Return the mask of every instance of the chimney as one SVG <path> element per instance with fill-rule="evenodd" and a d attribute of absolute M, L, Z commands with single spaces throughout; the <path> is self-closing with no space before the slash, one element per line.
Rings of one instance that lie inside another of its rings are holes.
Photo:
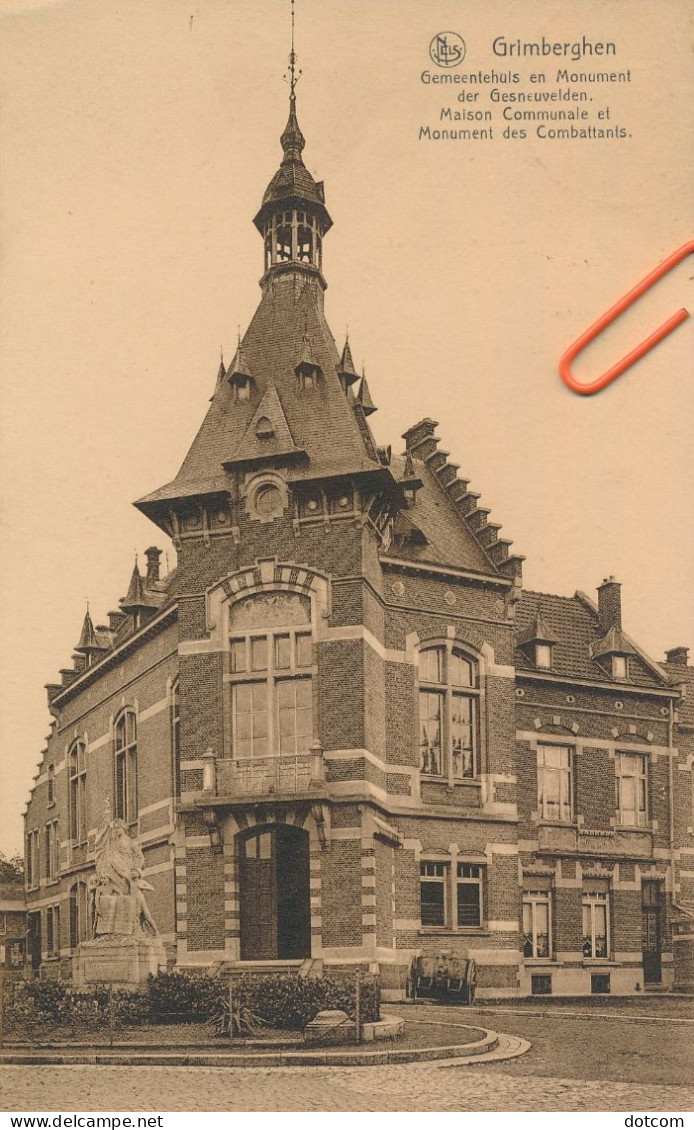
<path fill-rule="evenodd" d="M 144 551 L 147 563 L 146 571 L 145 586 L 151 589 L 160 578 L 160 558 L 163 551 L 155 547 L 150 547 Z"/>
<path fill-rule="evenodd" d="M 688 664 L 689 650 L 686 646 L 678 646 L 666 651 L 666 662 L 669 663 L 686 666 Z"/>
<path fill-rule="evenodd" d="M 598 588 L 598 606 L 600 626 L 602 631 L 606 633 L 613 628 L 621 628 L 622 624 L 621 609 L 621 584 L 611 575 Z"/>

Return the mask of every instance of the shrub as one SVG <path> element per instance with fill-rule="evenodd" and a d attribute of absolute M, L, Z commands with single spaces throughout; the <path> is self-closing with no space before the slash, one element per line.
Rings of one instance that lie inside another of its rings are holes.
<path fill-rule="evenodd" d="M 297 975 L 244 974 L 232 980 L 234 998 L 271 1027 L 295 1029 L 302 1028 L 320 1011 L 328 1009 L 340 1009 L 354 1020 L 356 1016 L 354 979 L 346 977 L 301 978 Z M 373 976 L 364 976 L 361 985 L 361 1020 L 368 1023 L 380 1018 L 380 978 Z"/>
<path fill-rule="evenodd" d="M 35 1015 L 57 1023 L 63 1022 L 70 1005 L 66 1002 L 67 994 L 67 988 L 65 984 L 59 981 L 36 981 L 28 982 L 23 985 L 24 992 L 30 1009 Z"/>
<path fill-rule="evenodd" d="M 224 995 L 222 983 L 217 979 L 204 974 L 197 974 L 161 971 L 148 977 L 146 985 L 150 1013 L 153 1019 L 185 1017 L 187 1019 L 206 1020 L 217 1010 L 220 999 Z"/>

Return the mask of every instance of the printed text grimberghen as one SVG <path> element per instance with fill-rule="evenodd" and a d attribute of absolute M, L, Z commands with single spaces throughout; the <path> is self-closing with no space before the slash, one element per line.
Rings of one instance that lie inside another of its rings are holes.
<path fill-rule="evenodd" d="M 551 41 L 544 36 L 528 41 L 497 36 L 490 45 L 493 57 L 521 63 L 520 69 L 504 69 L 496 65 L 477 69 L 423 70 L 420 76 L 421 83 L 435 91 L 439 99 L 435 119 L 418 127 L 419 141 L 522 141 L 532 137 L 545 141 L 621 141 L 631 138 L 631 133 L 625 124 L 618 120 L 605 92 L 632 84 L 632 68 L 606 69 L 606 57 L 618 55 L 617 44 L 612 41 L 583 37 L 574 41 Z M 575 64 L 596 56 L 595 64 L 580 70 L 553 62 L 560 57 Z M 538 60 L 544 61 L 548 70 L 530 70 L 522 66 L 523 61 L 532 65 Z M 481 123 L 461 127 L 455 123 Z M 473 44 L 467 58 L 475 55 Z M 605 62 L 597 63 L 597 57 L 605 58 Z"/>

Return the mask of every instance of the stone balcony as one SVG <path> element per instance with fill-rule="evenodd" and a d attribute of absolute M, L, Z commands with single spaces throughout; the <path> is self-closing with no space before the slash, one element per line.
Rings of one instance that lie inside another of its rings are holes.
<path fill-rule="evenodd" d="M 232 803 L 238 801 L 320 797 L 325 795 L 325 768 L 321 748 L 314 748 L 309 753 L 244 759 L 217 758 L 209 753 L 204 756 L 204 779 L 202 799 L 207 802 Z"/>

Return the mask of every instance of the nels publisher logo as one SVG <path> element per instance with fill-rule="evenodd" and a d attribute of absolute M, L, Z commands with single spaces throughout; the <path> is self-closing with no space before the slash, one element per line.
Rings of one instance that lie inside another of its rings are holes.
<path fill-rule="evenodd" d="M 447 68 L 457 66 L 464 60 L 466 51 L 465 43 L 461 36 L 454 32 L 443 32 L 437 34 L 432 40 L 429 47 L 429 53 L 432 60 L 437 66 Z"/>

